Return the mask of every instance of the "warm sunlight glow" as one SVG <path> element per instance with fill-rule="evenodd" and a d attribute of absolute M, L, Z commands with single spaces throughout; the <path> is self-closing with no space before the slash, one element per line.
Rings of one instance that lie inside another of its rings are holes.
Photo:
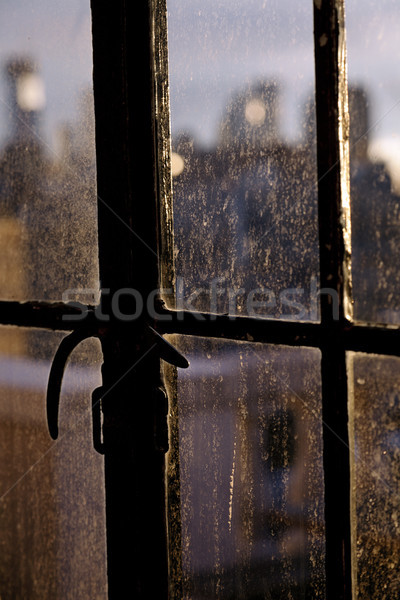
<path fill-rule="evenodd" d="M 183 158 L 177 153 L 173 152 L 172 151 L 171 158 L 171 166 L 172 176 L 175 177 L 179 175 L 183 172 L 185 166 Z"/>
<path fill-rule="evenodd" d="M 20 108 L 24 111 L 38 111 L 43 109 L 46 103 L 45 92 L 42 79 L 36 73 L 27 73 L 20 76 L 17 81 L 17 101 Z"/>
<path fill-rule="evenodd" d="M 400 190 L 400 136 L 396 135 L 391 137 L 381 138 L 370 142 L 369 155 L 373 162 L 384 162 L 391 178 L 393 189 L 398 194 Z"/>
<path fill-rule="evenodd" d="M 259 126 L 263 124 L 265 120 L 266 116 L 266 110 L 263 102 L 259 99 L 251 99 L 246 105 L 245 112 L 245 116 L 250 125 L 255 126 Z"/>

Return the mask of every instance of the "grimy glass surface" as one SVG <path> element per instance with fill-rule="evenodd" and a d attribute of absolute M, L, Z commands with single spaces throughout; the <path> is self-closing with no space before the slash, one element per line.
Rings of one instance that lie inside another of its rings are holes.
<path fill-rule="evenodd" d="M 324 569 L 324 518 L 321 409 L 320 394 L 320 355 L 318 350 L 297 349 L 174 336 L 173 341 L 190 360 L 190 368 L 178 371 L 177 380 L 177 404 L 170 410 L 177 420 L 179 456 L 172 460 L 172 473 L 175 477 L 179 462 L 180 482 L 180 513 L 182 533 L 182 598 L 217 600 L 261 598 L 280 600 L 311 598 L 315 600 L 325 598 Z M 180 549 L 174 548 L 175 557 Z M 176 423 L 171 423 L 173 433 Z"/>
<path fill-rule="evenodd" d="M 370 356 L 359 354 L 349 354 L 348 365 L 350 384 L 349 406 L 350 410 L 349 433 L 352 462 L 352 486 L 353 586 L 355 598 L 362 600 L 369 598 L 379 598 L 379 600 L 392 600 L 400 597 L 400 573 L 399 569 L 400 541 L 400 359 L 394 357 Z"/>
<path fill-rule="evenodd" d="M 396 75 L 400 59 L 400 4 L 395 0 L 384 0 L 377 2 L 370 0 L 348 0 L 346 8 L 348 59 L 350 127 L 351 207 L 352 215 L 353 279 L 354 315 L 357 320 L 369 322 L 400 323 L 400 103 L 400 81 Z"/>
<path fill-rule="evenodd" d="M 196 0 L 189 2 L 168 0 L 170 85 L 172 133 L 172 161 L 177 305 L 182 307 L 221 313 L 259 315 L 287 319 L 318 320 L 318 253 L 314 105 L 313 3 L 288 0 Z"/>
<path fill-rule="evenodd" d="M 96 227 L 96 197 L 91 31 L 89 0 L 73 0 L 66 2 L 59 0 L 3 0 L 0 4 L 0 299 L 80 300 L 86 303 L 92 302 L 99 286 L 98 277 Z"/>
<path fill-rule="evenodd" d="M 1 326 L 0 334 L 0 596 L 2 600 L 27 599 L 31 600 L 88 598 L 102 600 L 107 599 L 103 457 L 95 452 L 92 445 L 91 404 L 91 391 L 100 384 L 101 354 L 97 340 L 84 342 L 73 354 L 65 372 L 60 405 L 60 433 L 56 442 L 49 437 L 46 420 L 46 388 L 52 357 L 62 338 L 61 334 Z"/>

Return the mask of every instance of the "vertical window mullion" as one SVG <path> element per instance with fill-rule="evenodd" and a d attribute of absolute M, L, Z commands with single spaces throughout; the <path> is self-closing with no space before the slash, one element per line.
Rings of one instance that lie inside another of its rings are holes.
<path fill-rule="evenodd" d="M 131 598 L 166 598 L 168 593 L 165 506 L 165 447 L 158 437 L 157 423 L 164 417 L 165 401 L 160 374 L 160 361 L 155 344 L 146 344 L 146 301 L 151 291 L 159 288 L 159 258 L 157 234 L 158 210 L 154 113 L 153 14 L 154 0 L 136 3 L 119 0 L 113 3 L 97 0 L 92 3 L 95 108 L 98 187 L 99 252 L 100 275 L 102 292 L 101 311 L 109 331 L 102 339 L 104 362 L 102 370 L 103 384 L 102 406 L 105 461 L 108 592 L 110 599 Z"/>
<path fill-rule="evenodd" d="M 349 227 L 348 180 L 348 126 L 344 5 L 343 0 L 314 1 L 314 15 L 317 140 L 319 214 L 321 307 L 321 325 L 323 333 L 321 373 L 323 406 L 326 543 L 326 580 L 328 600 L 351 599 L 350 556 L 350 504 L 349 455 L 347 421 L 347 385 L 345 348 L 342 333 L 350 316 L 348 305 L 350 282 L 347 266 L 350 258 L 348 246 Z"/>

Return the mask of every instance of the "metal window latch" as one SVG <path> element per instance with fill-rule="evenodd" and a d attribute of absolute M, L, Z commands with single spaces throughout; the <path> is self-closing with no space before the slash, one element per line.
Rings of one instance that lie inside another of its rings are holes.
<path fill-rule="evenodd" d="M 166 391 L 162 385 L 154 388 L 150 393 L 151 399 L 154 403 L 154 426 L 153 431 L 155 448 L 166 453 L 169 447 L 168 426 L 168 397 Z M 108 393 L 102 385 L 92 392 L 92 423 L 93 445 L 95 450 L 100 454 L 105 454 L 104 444 L 102 440 L 101 421 L 102 398 Z"/>
<path fill-rule="evenodd" d="M 46 404 L 47 408 L 47 422 L 50 435 L 54 441 L 58 436 L 58 422 L 60 395 L 63 377 L 69 356 L 73 351 L 83 340 L 93 337 L 101 339 L 109 330 L 105 327 L 98 328 L 85 326 L 77 329 L 62 340 L 57 350 L 52 363 L 48 380 Z M 144 354 L 151 351 L 156 352 L 161 359 L 177 367 L 187 368 L 190 362 L 172 345 L 163 338 L 157 331 L 146 323 L 140 336 Z M 101 453 L 105 453 L 101 440 L 101 398 L 105 391 L 102 387 L 93 390 L 92 398 L 93 440 L 95 449 Z M 157 426 L 157 445 L 165 446 L 165 436 L 162 432 L 162 427 Z M 166 393 L 162 390 L 164 403 L 166 400 Z"/>

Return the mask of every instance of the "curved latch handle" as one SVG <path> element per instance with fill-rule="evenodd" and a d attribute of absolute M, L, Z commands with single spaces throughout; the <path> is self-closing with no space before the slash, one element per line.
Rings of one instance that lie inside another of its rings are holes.
<path fill-rule="evenodd" d="M 91 337 L 101 337 L 100 333 L 94 333 L 92 329 L 80 328 L 63 338 L 54 357 L 50 371 L 47 390 L 46 407 L 47 405 L 47 420 L 49 432 L 52 439 L 56 440 L 58 436 L 58 422 L 60 395 L 63 377 L 67 361 L 71 353 L 82 341 Z M 173 365 L 182 368 L 186 368 L 190 365 L 185 357 L 173 346 L 151 327 L 146 325 L 144 331 L 144 346 L 147 346 L 147 350 L 156 348 L 160 358 Z M 94 409 L 93 418 L 98 421 L 95 415 L 98 410 L 98 400 L 96 392 L 93 402 L 92 410 Z"/>
<path fill-rule="evenodd" d="M 95 337 L 85 329 L 78 329 L 63 338 L 55 354 L 51 367 L 48 381 L 46 402 L 47 412 L 47 420 L 50 436 L 55 440 L 58 436 L 58 421 L 59 405 L 62 381 L 68 358 L 74 349 L 84 340 L 91 337 Z"/>

